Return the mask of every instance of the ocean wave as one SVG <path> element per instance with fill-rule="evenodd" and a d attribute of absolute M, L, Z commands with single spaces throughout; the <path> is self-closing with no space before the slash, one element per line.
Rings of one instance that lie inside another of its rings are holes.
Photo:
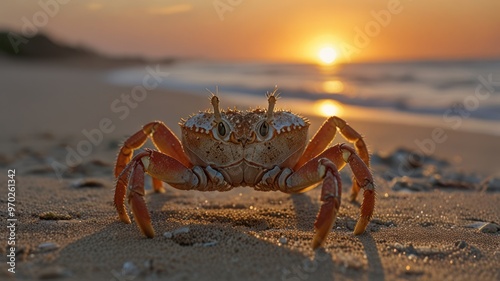
<path fill-rule="evenodd" d="M 205 88 L 214 89 L 217 85 L 221 91 L 238 95 L 261 96 L 278 85 L 281 92 L 290 98 L 312 101 L 324 99 L 331 99 L 343 104 L 370 108 L 389 109 L 404 112 L 437 116 L 446 114 L 450 116 L 461 114 L 471 118 L 486 120 L 500 120 L 500 83 L 491 83 L 487 88 L 491 93 L 487 100 L 477 100 L 477 106 L 464 104 L 466 102 L 474 102 L 476 88 L 482 83 L 479 78 L 495 74 L 500 67 L 500 61 L 488 62 L 475 61 L 471 62 L 433 62 L 354 64 L 329 68 L 307 64 L 245 63 L 216 63 L 195 61 L 165 66 L 171 74 L 161 86 L 165 88 L 185 91 L 206 95 Z M 126 69 L 109 73 L 107 80 L 115 84 L 137 85 L 144 75 L 144 69 Z M 337 83 L 339 87 L 328 91 L 324 90 L 324 83 Z M 500 80 L 500 75 L 492 81 Z"/>

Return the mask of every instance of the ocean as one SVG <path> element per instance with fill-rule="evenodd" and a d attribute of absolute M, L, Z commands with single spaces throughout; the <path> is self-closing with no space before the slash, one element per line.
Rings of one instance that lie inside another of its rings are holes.
<path fill-rule="evenodd" d="M 447 127 L 452 129 L 473 131 L 500 136 L 500 61 L 427 61 L 347 64 L 328 66 L 304 64 L 242 62 L 181 61 L 160 66 L 161 71 L 169 73 L 160 86 L 166 89 L 179 90 L 208 97 L 207 89 L 214 91 L 217 85 L 221 97 L 228 97 L 240 100 L 249 100 L 253 103 L 259 98 L 261 107 L 267 106 L 262 100 L 265 93 L 271 91 L 277 86 L 282 97 L 293 101 L 305 114 L 326 115 L 313 105 L 319 101 L 332 101 L 340 107 L 355 108 L 359 118 L 381 120 L 388 122 L 408 122 L 416 124 Z M 121 85 L 140 85 L 146 73 L 144 68 L 131 68 L 112 71 L 105 76 L 109 83 Z"/>

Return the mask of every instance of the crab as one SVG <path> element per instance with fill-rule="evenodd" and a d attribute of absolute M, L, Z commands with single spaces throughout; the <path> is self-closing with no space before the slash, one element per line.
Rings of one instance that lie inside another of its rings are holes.
<path fill-rule="evenodd" d="M 322 202 L 314 225 L 315 231 L 312 241 L 312 249 L 322 246 L 333 226 L 340 206 L 342 186 L 339 171 L 348 163 L 353 173 L 353 184 L 350 196 L 351 201 L 355 200 L 361 188 L 364 189 L 359 218 L 353 233 L 358 235 L 364 232 L 372 216 L 375 203 L 375 188 L 372 175 L 369 169 L 369 154 L 362 136 L 342 119 L 334 116 L 328 118 L 308 143 L 308 135 L 309 121 L 301 116 L 290 111 L 274 110 L 278 95 L 275 90 L 266 94 L 269 108 L 241 111 L 236 109 L 220 110 L 218 96 L 212 93 L 210 100 L 214 110 L 201 112 L 179 122 L 182 134 L 180 141 L 164 123 L 156 121 L 144 125 L 142 129 L 127 139 L 119 151 L 115 166 L 116 187 L 114 197 L 114 203 L 121 221 L 130 225 L 131 221 L 124 203 L 126 196 L 136 222 L 143 234 L 150 238 L 155 236 L 150 217 L 144 198 L 145 194 L 144 183 L 146 173 L 152 177 L 154 192 L 164 192 L 163 181 L 174 188 L 182 190 L 215 191 L 227 191 L 239 186 L 248 186 L 260 191 L 279 191 L 291 194 L 304 192 L 322 184 L 320 198 Z M 330 145 L 338 131 L 349 141 L 354 144 L 355 149 L 345 144 Z M 134 151 L 142 147 L 150 137 L 157 150 L 146 149 L 134 155 Z"/>

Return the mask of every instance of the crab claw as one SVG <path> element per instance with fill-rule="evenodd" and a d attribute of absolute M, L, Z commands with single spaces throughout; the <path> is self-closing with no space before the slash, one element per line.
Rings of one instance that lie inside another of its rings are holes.
<path fill-rule="evenodd" d="M 326 172 L 322 187 L 321 198 L 322 204 L 314 225 L 315 229 L 315 234 L 313 238 L 312 245 L 313 249 L 316 249 L 323 244 L 335 221 L 341 202 L 341 193 L 342 189 L 340 176 L 336 167 L 332 162 L 326 159 L 321 159 L 320 162 L 326 168 Z"/>

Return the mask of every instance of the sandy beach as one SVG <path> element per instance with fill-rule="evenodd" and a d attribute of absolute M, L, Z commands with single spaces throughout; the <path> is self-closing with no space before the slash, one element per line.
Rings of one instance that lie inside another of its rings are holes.
<path fill-rule="evenodd" d="M 1 182 L 7 187 L 8 170 L 15 170 L 15 230 L 4 227 L 0 230 L 3 245 L 0 275 L 2 280 L 31 280 L 46 279 L 69 280 L 471 280 L 500 280 L 500 192 L 499 137 L 446 129 L 446 141 L 435 143 L 433 154 L 423 154 L 414 141 L 432 138 L 434 127 L 372 121 L 368 118 L 354 118 L 350 121 L 348 113 L 343 117 L 364 136 L 372 154 L 372 169 L 377 187 L 377 200 L 374 217 L 364 235 L 354 236 L 352 231 L 359 214 L 359 202 L 348 202 L 351 171 L 347 168 L 341 172 L 345 184 L 340 212 L 324 246 L 315 252 L 310 249 L 315 217 L 320 205 L 318 188 L 304 194 L 290 196 L 279 192 L 258 192 L 248 188 L 236 188 L 229 192 L 187 192 L 168 187 L 165 194 L 147 193 L 146 198 L 157 237 L 149 240 L 141 235 L 135 223 L 128 225 L 120 222 L 113 204 L 114 181 L 113 164 L 121 142 L 151 120 L 161 120 L 179 136 L 179 120 L 209 107 L 209 99 L 183 92 L 163 90 L 152 86 L 140 95 L 131 87 L 113 86 L 102 78 L 114 66 L 92 65 L 74 67 L 75 62 L 60 63 L 17 61 L 0 58 L 0 78 L 2 90 L 0 150 Z M 15 236 L 15 273 L 10 273 L 8 236 Z M 0 214 L 5 225 L 11 216 L 7 209 L 8 193 L 4 187 Z M 151 85 L 161 77 L 161 65 L 151 64 Z M 242 106 L 236 98 L 226 97 L 221 93 L 223 107 Z M 324 119 L 307 115 L 311 122 L 310 135 L 317 130 Z M 288 108 L 285 92 L 277 106 Z M 346 142 L 338 136 L 334 142 Z M 260 106 L 265 106 L 264 94 Z M 300 113 L 301 108 L 290 108 Z"/>

